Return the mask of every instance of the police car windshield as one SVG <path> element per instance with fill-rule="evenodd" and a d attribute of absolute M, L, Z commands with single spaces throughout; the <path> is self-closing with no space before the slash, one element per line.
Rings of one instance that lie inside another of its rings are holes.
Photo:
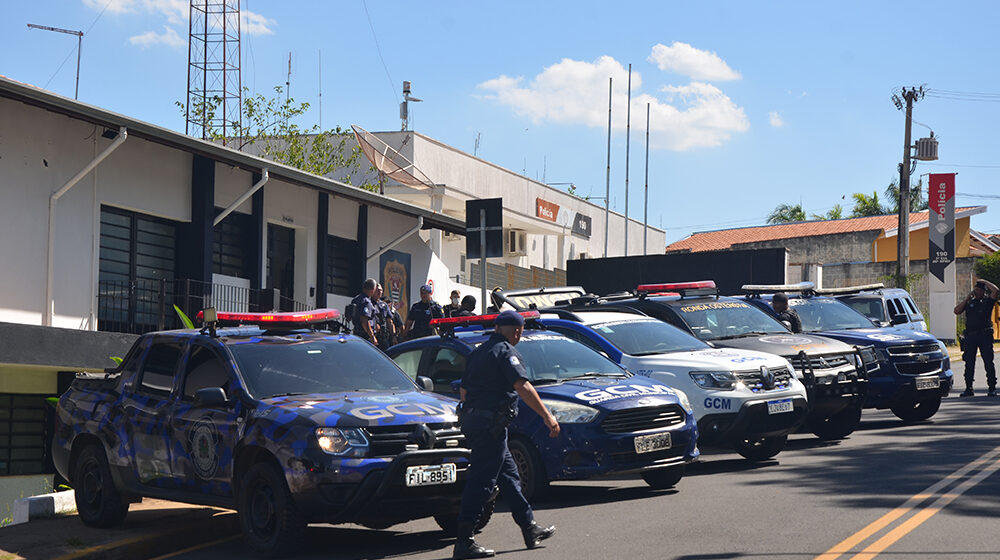
<path fill-rule="evenodd" d="M 853 309 L 869 318 L 882 322 L 886 322 L 887 320 L 882 303 L 880 298 L 863 298 L 844 298 L 841 301 Z"/>
<path fill-rule="evenodd" d="M 593 324 L 589 326 L 607 339 L 624 353 L 632 355 L 648 355 L 664 353 L 691 351 L 705 349 L 708 345 L 677 328 L 657 320 L 642 320 L 631 319 Z"/>
<path fill-rule="evenodd" d="M 802 322 L 802 328 L 804 332 L 828 331 L 832 330 L 872 328 L 873 324 L 870 320 L 845 304 L 833 298 L 813 298 L 807 299 L 789 298 L 789 305 L 799 316 Z"/>
<path fill-rule="evenodd" d="M 336 393 L 359 391 L 407 391 L 416 389 L 414 383 L 386 356 L 367 342 L 354 338 L 341 342 L 336 337 L 302 340 L 278 337 L 228 345 L 239 367 L 250 394 L 257 398 L 291 394 Z"/>
<path fill-rule="evenodd" d="M 582 344 L 562 336 L 544 334 L 522 338 L 516 349 L 522 354 L 529 380 L 533 382 L 557 382 L 580 377 L 605 376 L 623 376 L 627 373 L 618 365 Z"/>
<path fill-rule="evenodd" d="M 719 340 L 751 335 L 773 334 L 774 333 L 785 334 L 789 331 L 778 320 L 750 304 L 735 300 L 715 300 L 701 303 L 684 302 L 676 309 L 681 318 L 689 327 L 694 335 L 703 340 Z"/>

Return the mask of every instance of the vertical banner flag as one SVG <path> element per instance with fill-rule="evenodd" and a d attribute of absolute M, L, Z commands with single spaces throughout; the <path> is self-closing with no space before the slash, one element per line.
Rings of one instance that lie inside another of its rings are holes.
<path fill-rule="evenodd" d="M 952 341 L 956 339 L 956 329 L 954 316 L 952 312 L 955 302 L 956 279 L 955 200 L 955 173 L 930 174 L 928 184 L 928 203 L 929 207 L 928 224 L 928 263 L 929 279 L 928 284 L 930 313 L 929 331 L 939 339 Z"/>

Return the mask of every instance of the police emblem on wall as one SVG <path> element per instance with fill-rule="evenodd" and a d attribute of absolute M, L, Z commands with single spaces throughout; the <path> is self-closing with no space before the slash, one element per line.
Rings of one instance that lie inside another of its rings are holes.
<path fill-rule="evenodd" d="M 212 419 L 208 417 L 203 417 L 196 422 L 189 435 L 191 464 L 196 475 L 203 479 L 211 479 L 215 474 L 218 468 L 219 458 L 217 447 L 220 439 Z"/>
<path fill-rule="evenodd" d="M 411 258 L 410 254 L 390 250 L 380 255 L 380 281 L 384 290 L 384 295 L 389 298 L 392 306 L 400 315 L 405 322 L 409 308 L 408 292 Z"/>

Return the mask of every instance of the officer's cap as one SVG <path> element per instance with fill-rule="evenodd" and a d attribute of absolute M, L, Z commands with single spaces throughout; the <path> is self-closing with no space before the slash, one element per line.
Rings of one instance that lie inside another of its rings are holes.
<path fill-rule="evenodd" d="M 420 287 L 420 292 L 432 293 L 432 288 L 430 284 L 425 284 Z"/>
<path fill-rule="evenodd" d="M 524 318 L 514 310 L 505 310 L 498 314 L 495 323 L 496 326 L 524 326 Z"/>

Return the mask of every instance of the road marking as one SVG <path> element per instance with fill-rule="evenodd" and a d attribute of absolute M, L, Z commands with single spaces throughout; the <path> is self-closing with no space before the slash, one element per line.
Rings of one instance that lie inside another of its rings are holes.
<path fill-rule="evenodd" d="M 151 560 L 164 560 L 194 551 L 211 547 L 220 544 L 232 541 L 242 537 L 240 535 L 234 535 L 213 541 L 189 547 L 185 549 L 177 551 L 150 559 Z"/>
<path fill-rule="evenodd" d="M 942 509 L 949 503 L 1000 468 L 1000 447 L 997 447 L 955 471 L 921 492 L 911 497 L 907 501 L 820 555 L 814 560 L 835 560 L 853 549 L 894 522 L 906 515 L 920 504 L 973 471 L 985 465 L 989 465 L 973 477 L 956 487 L 952 492 L 944 494 L 924 510 L 918 512 L 889 533 L 855 556 L 850 560 L 870 560 Z"/>

